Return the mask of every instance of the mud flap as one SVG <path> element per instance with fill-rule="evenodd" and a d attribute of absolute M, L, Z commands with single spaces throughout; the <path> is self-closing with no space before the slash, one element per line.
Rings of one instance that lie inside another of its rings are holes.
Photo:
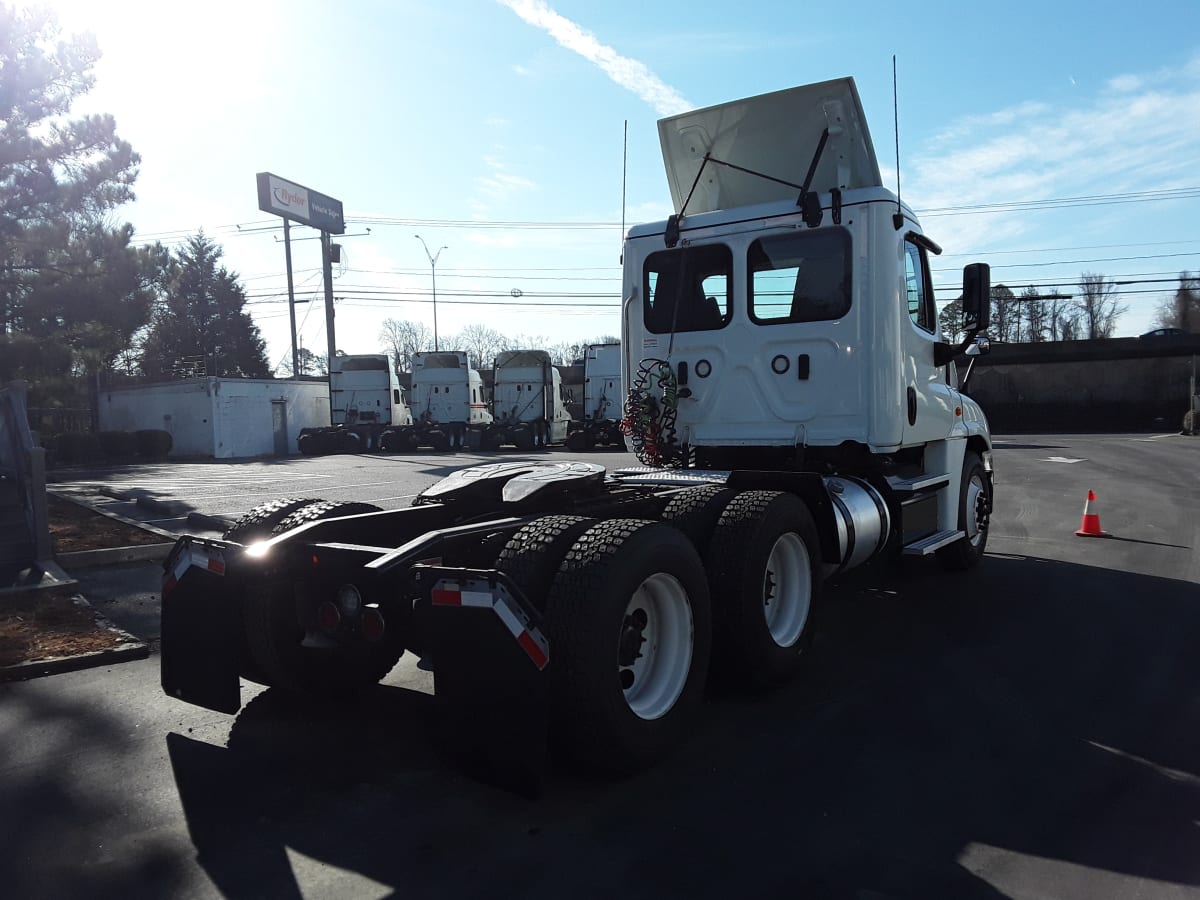
<path fill-rule="evenodd" d="M 505 576 L 492 572 L 428 568 L 421 579 L 431 586 L 431 654 L 434 672 L 434 702 L 439 746 L 464 772 L 481 781 L 533 798 L 540 794 L 547 756 L 549 647 L 540 626 L 539 617 Z"/>
<path fill-rule="evenodd" d="M 184 537 L 179 540 L 164 564 L 161 630 L 161 681 L 163 689 L 168 695 L 192 704 L 224 713 L 237 713 L 241 706 L 239 673 L 240 619 L 237 603 L 241 592 L 232 589 L 225 576 L 225 559 L 230 546 Z"/>

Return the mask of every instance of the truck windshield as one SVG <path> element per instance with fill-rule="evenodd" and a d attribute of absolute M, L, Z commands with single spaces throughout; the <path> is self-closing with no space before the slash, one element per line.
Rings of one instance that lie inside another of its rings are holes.
<path fill-rule="evenodd" d="M 849 234 L 843 229 L 833 228 L 810 232 L 775 235 L 756 240 L 749 249 L 749 310 L 752 321 L 766 324 L 822 321 L 840 318 L 850 310 L 851 255 Z"/>
<path fill-rule="evenodd" d="M 732 253 L 725 244 L 713 244 L 680 248 L 651 254 L 646 260 L 643 281 L 643 307 L 645 326 L 653 334 L 721 329 L 731 318 L 729 288 L 732 278 Z"/>

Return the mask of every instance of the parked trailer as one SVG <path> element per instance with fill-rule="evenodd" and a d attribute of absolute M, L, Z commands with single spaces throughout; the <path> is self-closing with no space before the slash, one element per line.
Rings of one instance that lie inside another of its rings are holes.
<path fill-rule="evenodd" d="M 625 441 L 620 429 L 621 411 L 621 345 L 616 343 L 587 345 L 584 357 L 583 419 L 571 423 L 567 439 L 567 448 L 574 451 L 586 451 L 598 446 L 625 449 Z"/>
<path fill-rule="evenodd" d="M 481 445 L 482 449 L 495 449 L 505 445 L 511 445 L 523 450 L 542 449 L 565 442 L 571 418 L 566 407 L 566 400 L 560 373 L 552 363 L 549 352 L 541 350 L 515 350 L 502 352 L 495 358 L 492 408 L 493 424 L 485 430 Z"/>
<path fill-rule="evenodd" d="M 414 355 L 410 396 L 413 419 L 411 428 L 387 429 L 382 438 L 382 449 L 404 451 L 424 446 L 441 451 L 477 447 L 493 418 L 486 408 L 482 379 L 478 371 L 470 367 L 466 352 L 449 352 L 419 353 Z"/>
<path fill-rule="evenodd" d="M 302 428 L 297 438 L 298 449 L 304 455 L 323 455 L 333 453 L 351 453 L 378 450 L 384 430 L 412 426 L 412 416 L 403 396 L 392 360 L 385 354 L 335 355 L 330 368 L 331 426 Z"/>
<path fill-rule="evenodd" d="M 963 269 L 963 344 L 949 345 L 938 334 L 929 257 L 939 251 L 907 206 L 884 188 L 854 83 L 843 78 L 667 118 L 659 126 L 676 213 L 663 222 L 634 228 L 625 238 L 623 301 L 624 424 L 644 466 L 614 472 L 583 462 L 499 463 L 458 470 L 422 493 L 411 508 L 382 512 L 284 499 L 250 513 L 220 541 L 182 537 L 169 558 L 163 594 L 162 673 L 164 690 L 186 701 L 229 713 L 240 708 L 239 676 L 303 693 L 345 693 L 374 684 L 408 651 L 433 669 L 437 723 L 471 763 L 532 781 L 552 734 L 553 744 L 584 766 L 621 773 L 646 768 L 676 747 L 697 721 L 708 671 L 753 689 L 793 677 L 810 647 L 825 580 L 883 555 L 934 555 L 951 571 L 972 568 L 984 553 L 993 501 L 991 438 L 984 414 L 958 387 L 954 357 L 979 351 L 974 339 L 989 322 L 989 272 L 982 263 Z"/>

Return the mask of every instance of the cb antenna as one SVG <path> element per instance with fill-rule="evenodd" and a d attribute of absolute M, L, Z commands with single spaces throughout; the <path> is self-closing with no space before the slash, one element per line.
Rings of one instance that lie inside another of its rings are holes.
<path fill-rule="evenodd" d="M 620 261 L 623 266 L 623 253 L 625 226 L 626 204 L 627 159 L 628 125 L 627 118 L 624 122 L 622 177 L 621 227 L 620 239 L 622 248 L 620 256 Z"/>
<path fill-rule="evenodd" d="M 903 226 L 903 214 L 901 204 L 900 177 L 900 155 L 897 78 L 896 69 L 896 55 L 893 53 L 893 97 L 896 167 L 897 193 L 897 210 L 893 217 L 893 223 L 895 230 L 899 231 Z"/>

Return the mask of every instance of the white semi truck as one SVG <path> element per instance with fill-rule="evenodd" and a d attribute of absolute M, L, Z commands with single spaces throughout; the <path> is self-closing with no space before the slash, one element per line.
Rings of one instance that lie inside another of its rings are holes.
<path fill-rule="evenodd" d="M 620 343 L 589 345 L 585 348 L 584 361 L 583 412 L 581 420 L 572 422 L 567 438 L 567 448 L 576 451 L 587 451 L 599 445 L 624 449 L 625 443 L 620 428 L 622 413 L 621 378 L 622 357 Z"/>
<path fill-rule="evenodd" d="M 380 449 L 380 439 L 386 429 L 411 426 L 412 418 L 391 359 L 385 354 L 335 355 L 330 366 L 331 426 L 302 429 L 297 438 L 298 449 L 305 455 L 363 452 Z"/>
<path fill-rule="evenodd" d="M 827 579 L 880 557 L 934 555 L 949 570 L 973 567 L 984 553 L 993 503 L 992 440 L 983 411 L 959 389 L 953 360 L 984 346 L 974 340 L 989 322 L 988 266 L 967 265 L 961 293 L 966 341 L 951 345 L 939 335 L 930 260 L 940 250 L 899 197 L 884 188 L 855 85 L 846 77 L 662 119 L 658 128 L 676 212 L 665 221 L 633 227 L 625 240 L 622 321 L 624 428 L 645 465 L 616 472 L 585 462 L 502 462 L 458 470 L 423 492 L 412 509 L 365 512 L 285 498 L 250 513 L 220 541 L 182 537 L 168 560 L 163 594 L 162 669 L 164 690 L 188 702 L 232 713 L 240 707 L 239 676 L 300 692 L 354 691 L 375 683 L 408 651 L 432 668 L 442 746 L 462 748 L 473 771 L 502 771 L 520 784 L 537 772 L 550 734 L 556 747 L 586 767 L 621 772 L 647 767 L 678 746 L 703 712 L 702 696 L 711 673 L 753 688 L 793 677 L 808 652 Z"/>
<path fill-rule="evenodd" d="M 383 437 L 383 450 L 403 450 L 426 446 L 439 450 L 460 450 L 470 445 L 477 446 L 493 418 L 487 409 L 482 379 L 478 371 L 470 366 L 467 354 L 461 351 L 447 352 L 424 352 L 414 354 L 410 402 L 413 419 L 412 428 L 388 430 Z"/>
<path fill-rule="evenodd" d="M 509 443 L 521 450 L 541 449 L 565 442 L 571 418 L 566 407 L 566 399 L 559 370 L 552 363 L 550 354 L 543 350 L 512 350 L 499 353 L 494 360 L 492 403 L 493 424 L 485 431 L 481 445 L 482 449 L 494 449 Z"/>

